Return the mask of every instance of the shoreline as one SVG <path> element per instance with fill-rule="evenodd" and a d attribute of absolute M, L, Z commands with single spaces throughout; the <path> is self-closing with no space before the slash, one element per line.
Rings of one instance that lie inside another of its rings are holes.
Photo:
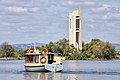
<path fill-rule="evenodd" d="M 24 60 L 26 58 L 22 57 L 16 58 L 12 58 L 8 57 L 10 58 L 0 58 L 0 62 L 2 59 L 3 61 L 14 60 Z M 93 61 L 108 61 L 110 60 L 102 59 L 84 59 L 82 60 Z M 120 60 L 120 59 L 118 59 L 112 58 L 114 59 L 109 59 L 112 60 Z M 72 60 L 71 59 L 71 61 L 72 61 Z"/>
<path fill-rule="evenodd" d="M 9 58 L 11 57 L 7 58 L 0 58 L 0 60 L 24 60 L 24 57 L 14 58 Z"/>
<path fill-rule="evenodd" d="M 17 60 L 14 58 L 0 58 L 0 60 Z"/>

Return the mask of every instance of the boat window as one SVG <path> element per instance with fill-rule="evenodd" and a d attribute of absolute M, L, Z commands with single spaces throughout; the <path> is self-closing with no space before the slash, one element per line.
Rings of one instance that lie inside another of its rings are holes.
<path fill-rule="evenodd" d="M 39 63 L 39 56 L 38 55 L 32 56 L 34 55 L 28 55 L 26 56 L 25 57 L 25 62 L 28 63 Z"/>
<path fill-rule="evenodd" d="M 34 59 L 34 63 L 39 63 L 39 56 L 38 55 L 33 57 Z"/>
<path fill-rule="evenodd" d="M 28 63 L 32 63 L 33 61 L 33 56 L 32 55 L 29 55 L 25 56 L 25 62 Z"/>
<path fill-rule="evenodd" d="M 48 64 L 52 64 L 54 60 L 54 54 L 48 54 Z"/>
<path fill-rule="evenodd" d="M 61 56 L 61 54 L 58 54 L 58 56 Z"/>

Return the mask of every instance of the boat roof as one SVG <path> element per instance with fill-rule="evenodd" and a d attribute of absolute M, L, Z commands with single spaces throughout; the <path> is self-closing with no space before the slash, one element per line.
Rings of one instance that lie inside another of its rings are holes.
<path fill-rule="evenodd" d="M 60 53 L 27 53 L 24 55 L 36 55 L 47 54 L 62 54 Z"/>

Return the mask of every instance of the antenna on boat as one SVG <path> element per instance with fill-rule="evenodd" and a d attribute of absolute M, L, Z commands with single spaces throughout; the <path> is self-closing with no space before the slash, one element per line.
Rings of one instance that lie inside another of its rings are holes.
<path fill-rule="evenodd" d="M 36 43 L 34 43 L 34 53 L 36 50 Z"/>

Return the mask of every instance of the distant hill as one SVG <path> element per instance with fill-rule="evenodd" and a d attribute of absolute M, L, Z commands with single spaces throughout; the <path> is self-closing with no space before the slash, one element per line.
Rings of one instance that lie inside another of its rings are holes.
<path fill-rule="evenodd" d="M 34 43 L 29 43 L 25 44 L 13 44 L 12 47 L 18 50 L 24 49 L 33 48 L 34 47 Z M 46 44 L 43 43 L 35 43 L 36 46 L 42 46 Z"/>
<path fill-rule="evenodd" d="M 120 51 L 120 44 L 113 44 L 113 45 L 117 48 L 115 49 Z"/>

